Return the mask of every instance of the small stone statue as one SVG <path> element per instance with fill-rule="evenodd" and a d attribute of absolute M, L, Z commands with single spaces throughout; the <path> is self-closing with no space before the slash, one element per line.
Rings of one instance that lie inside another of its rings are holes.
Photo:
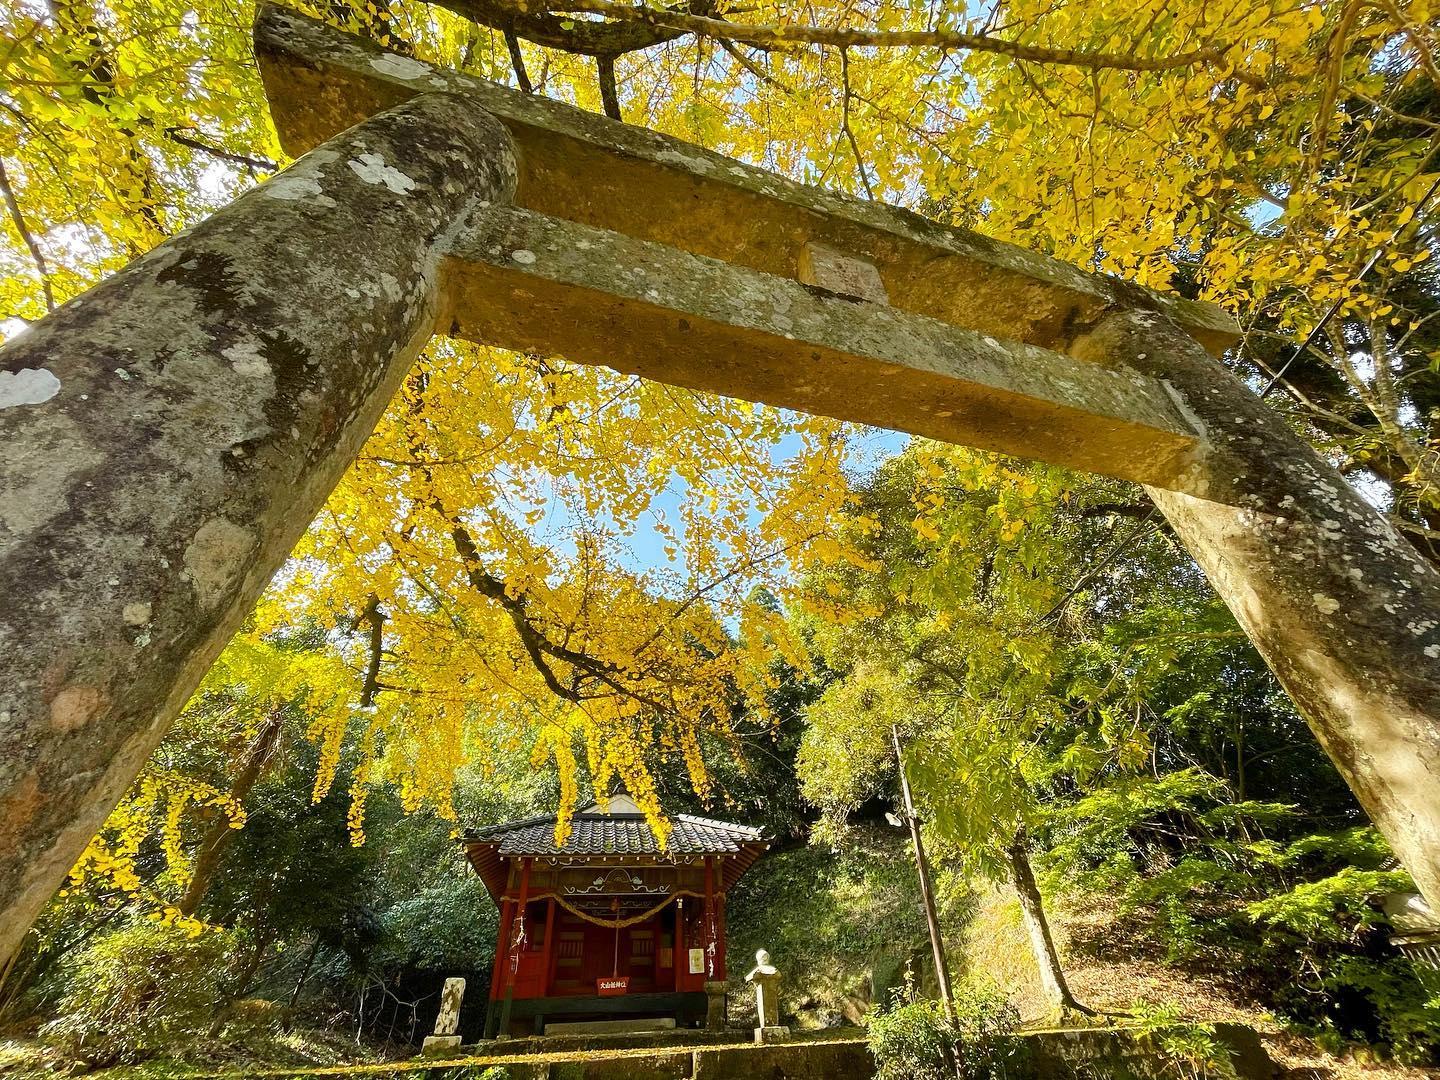
<path fill-rule="evenodd" d="M 759 1044 L 784 1041 L 789 1038 L 790 1029 L 779 1024 L 779 987 L 781 976 L 766 950 L 762 949 L 756 952 L 756 966 L 746 977 L 746 981 L 755 986 L 758 1025 L 754 1032 L 755 1042 Z"/>
<path fill-rule="evenodd" d="M 459 1050 L 462 1038 L 458 1033 L 461 1005 L 466 986 L 466 980 L 462 978 L 448 978 L 444 984 L 434 1034 L 425 1038 L 422 1047 L 422 1056 L 438 1055 Z"/>

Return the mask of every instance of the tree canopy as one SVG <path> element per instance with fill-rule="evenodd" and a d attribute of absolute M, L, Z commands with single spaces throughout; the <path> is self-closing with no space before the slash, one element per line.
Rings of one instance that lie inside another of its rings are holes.
<path fill-rule="evenodd" d="M 1225 304 L 1246 330 L 1231 363 L 1387 509 L 1430 558 L 1439 525 L 1434 232 L 1440 42 L 1427 1 L 1203 3 L 1017 0 L 989 5 L 693 2 L 682 9 L 591 1 L 337 2 L 307 9 L 392 48 L 676 135 L 805 181 L 892 202 L 1097 270 Z M 949 514 L 981 514 L 1017 567 L 1029 571 L 1051 538 L 1032 523 L 1065 512 L 1065 480 L 922 447 L 910 461 L 926 476 L 905 543 L 877 554 L 849 481 L 864 435 L 844 425 L 626 378 L 601 369 L 436 340 L 233 648 L 230 663 L 299 634 L 317 642 L 271 694 L 303 712 L 318 755 L 315 798 L 330 790 L 347 737 L 361 748 L 347 779 L 357 840 L 368 791 L 393 781 L 405 804 L 449 812 L 456 770 L 520 750 L 558 772 L 562 806 L 573 807 L 581 771 L 601 788 L 619 779 L 663 828 L 656 764 L 681 761 L 698 792 L 709 790 L 704 747 L 733 745 L 737 712 L 780 723 L 772 706 L 782 678 L 812 665 L 783 609 L 795 603 L 843 624 L 866 614 L 865 586 L 820 596 L 799 586 L 805 574 L 876 573 L 943 535 Z M 251 5 L 231 1 L 39 0 L 12 8 L 0 26 L 0 192 L 4 198 L 0 319 L 9 334 L 283 165 L 248 48 Z M 983 567 L 1021 620 L 990 627 L 995 686 L 1032 696 L 1026 717 L 1055 712 L 1053 623 L 1069 603 L 1033 575 Z M 885 633 L 918 638 L 954 634 L 968 598 L 945 594 L 960 612 Z M 172 819 L 181 812 L 155 772 L 138 804 Z M 936 479 L 954 469 L 964 490 L 997 489 L 992 501 L 959 498 Z M 1076 533 L 1073 561 L 1126 534 Z M 189 787 L 188 806 L 223 806 L 223 790 Z M 1093 713 L 1114 732 L 1124 728 L 1126 702 Z"/>

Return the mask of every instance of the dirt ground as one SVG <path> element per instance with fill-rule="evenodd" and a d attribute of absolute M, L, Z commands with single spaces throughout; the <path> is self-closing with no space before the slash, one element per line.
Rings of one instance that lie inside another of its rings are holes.
<path fill-rule="evenodd" d="M 1121 933 L 1115 913 L 1099 903 L 1080 909 L 1060 907 L 1050 913 L 1071 986 L 1078 1001 L 1101 1012 L 1125 1013 L 1134 1002 L 1174 1006 L 1191 1022 L 1239 1022 L 1257 1029 L 1271 1058 L 1284 1072 L 1285 1080 L 1440 1080 L 1440 1069 L 1425 1069 L 1372 1060 L 1364 1050 L 1340 1058 L 1325 1051 L 1308 1038 L 1286 1030 L 1276 1018 L 1250 1002 L 1222 979 L 1136 958 L 1134 944 Z M 983 969 L 1015 995 L 1027 1022 L 1037 1022 L 1047 1008 L 1020 921 L 1018 906 L 1006 889 L 984 896 L 968 942 L 976 975 Z"/>

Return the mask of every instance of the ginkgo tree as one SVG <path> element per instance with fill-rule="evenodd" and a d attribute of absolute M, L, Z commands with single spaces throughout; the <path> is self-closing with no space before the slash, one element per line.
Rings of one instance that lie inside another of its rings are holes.
<path fill-rule="evenodd" d="M 296 572 L 261 605 L 260 631 L 300 619 L 366 624 L 355 637 L 367 676 L 358 698 L 375 712 L 370 729 L 406 765 L 401 786 L 443 807 L 466 718 L 475 711 L 515 716 L 518 730 L 539 725 L 537 752 L 552 757 L 573 806 L 576 747 L 583 747 L 591 782 L 603 790 L 616 778 L 657 818 L 652 747 L 684 760 L 697 791 L 708 785 L 698 743 L 703 730 L 724 728 L 738 704 L 760 712 L 774 683 L 768 659 L 784 621 L 772 610 L 747 598 L 758 582 L 784 588 L 786 566 L 836 546 L 827 531 L 846 490 L 835 482 L 845 454 L 838 426 L 533 357 L 444 346 L 422 361 L 394 407 L 295 554 Z M 641 530 L 660 550 L 658 567 L 628 567 L 624 545 Z M 795 442 L 792 457 L 776 457 L 785 438 Z M 771 642 L 758 653 L 745 643 Z"/>
<path fill-rule="evenodd" d="M 799 178 L 906 205 L 1090 267 L 1226 302 L 1248 331 L 1237 360 L 1258 379 L 1272 378 L 1298 423 L 1351 472 L 1379 478 L 1394 515 L 1423 548 L 1437 525 L 1434 438 L 1435 294 L 1427 213 L 1436 173 L 1436 40 L 1428 0 L 1405 3 L 1051 3 L 730 5 L 700 0 L 681 10 L 588 0 L 523 4 L 502 0 L 308 4 L 309 10 L 387 46 L 678 135 Z M 307 619 L 325 628 L 339 666 L 324 695 L 354 713 L 318 709 L 312 736 L 326 747 L 317 792 L 332 782 L 337 741 L 358 716 L 370 763 L 351 779 L 357 837 L 368 786 L 393 779 L 411 801 L 446 806 L 448 780 L 467 753 L 464 726 L 481 712 L 542 733 L 537 750 L 569 778 L 581 753 L 597 784 L 622 778 L 663 831 L 650 770 L 655 746 L 680 757 L 703 791 L 699 732 L 723 727 L 738 702 L 762 711 L 771 666 L 747 642 L 796 653 L 774 611 L 746 600 L 757 582 L 785 597 L 797 569 L 864 558 L 832 526 L 844 503 L 847 428 L 535 357 L 440 342 L 430 349 L 260 608 L 256 635 Z M 281 163 L 249 52 L 250 4 L 55 0 L 17 7 L 4 17 L 0 72 L 0 185 L 5 217 L 0 317 L 21 326 L 213 208 Z M 675 561 L 640 567 L 625 552 L 644 535 Z"/>

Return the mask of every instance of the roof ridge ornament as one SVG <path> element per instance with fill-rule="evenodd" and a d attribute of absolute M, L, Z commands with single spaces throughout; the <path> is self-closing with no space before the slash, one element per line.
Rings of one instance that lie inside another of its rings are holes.
<path fill-rule="evenodd" d="M 643 812 L 634 799 L 625 788 L 621 787 L 613 793 L 578 812 L 584 814 L 602 814 L 608 816 L 645 816 Z"/>

